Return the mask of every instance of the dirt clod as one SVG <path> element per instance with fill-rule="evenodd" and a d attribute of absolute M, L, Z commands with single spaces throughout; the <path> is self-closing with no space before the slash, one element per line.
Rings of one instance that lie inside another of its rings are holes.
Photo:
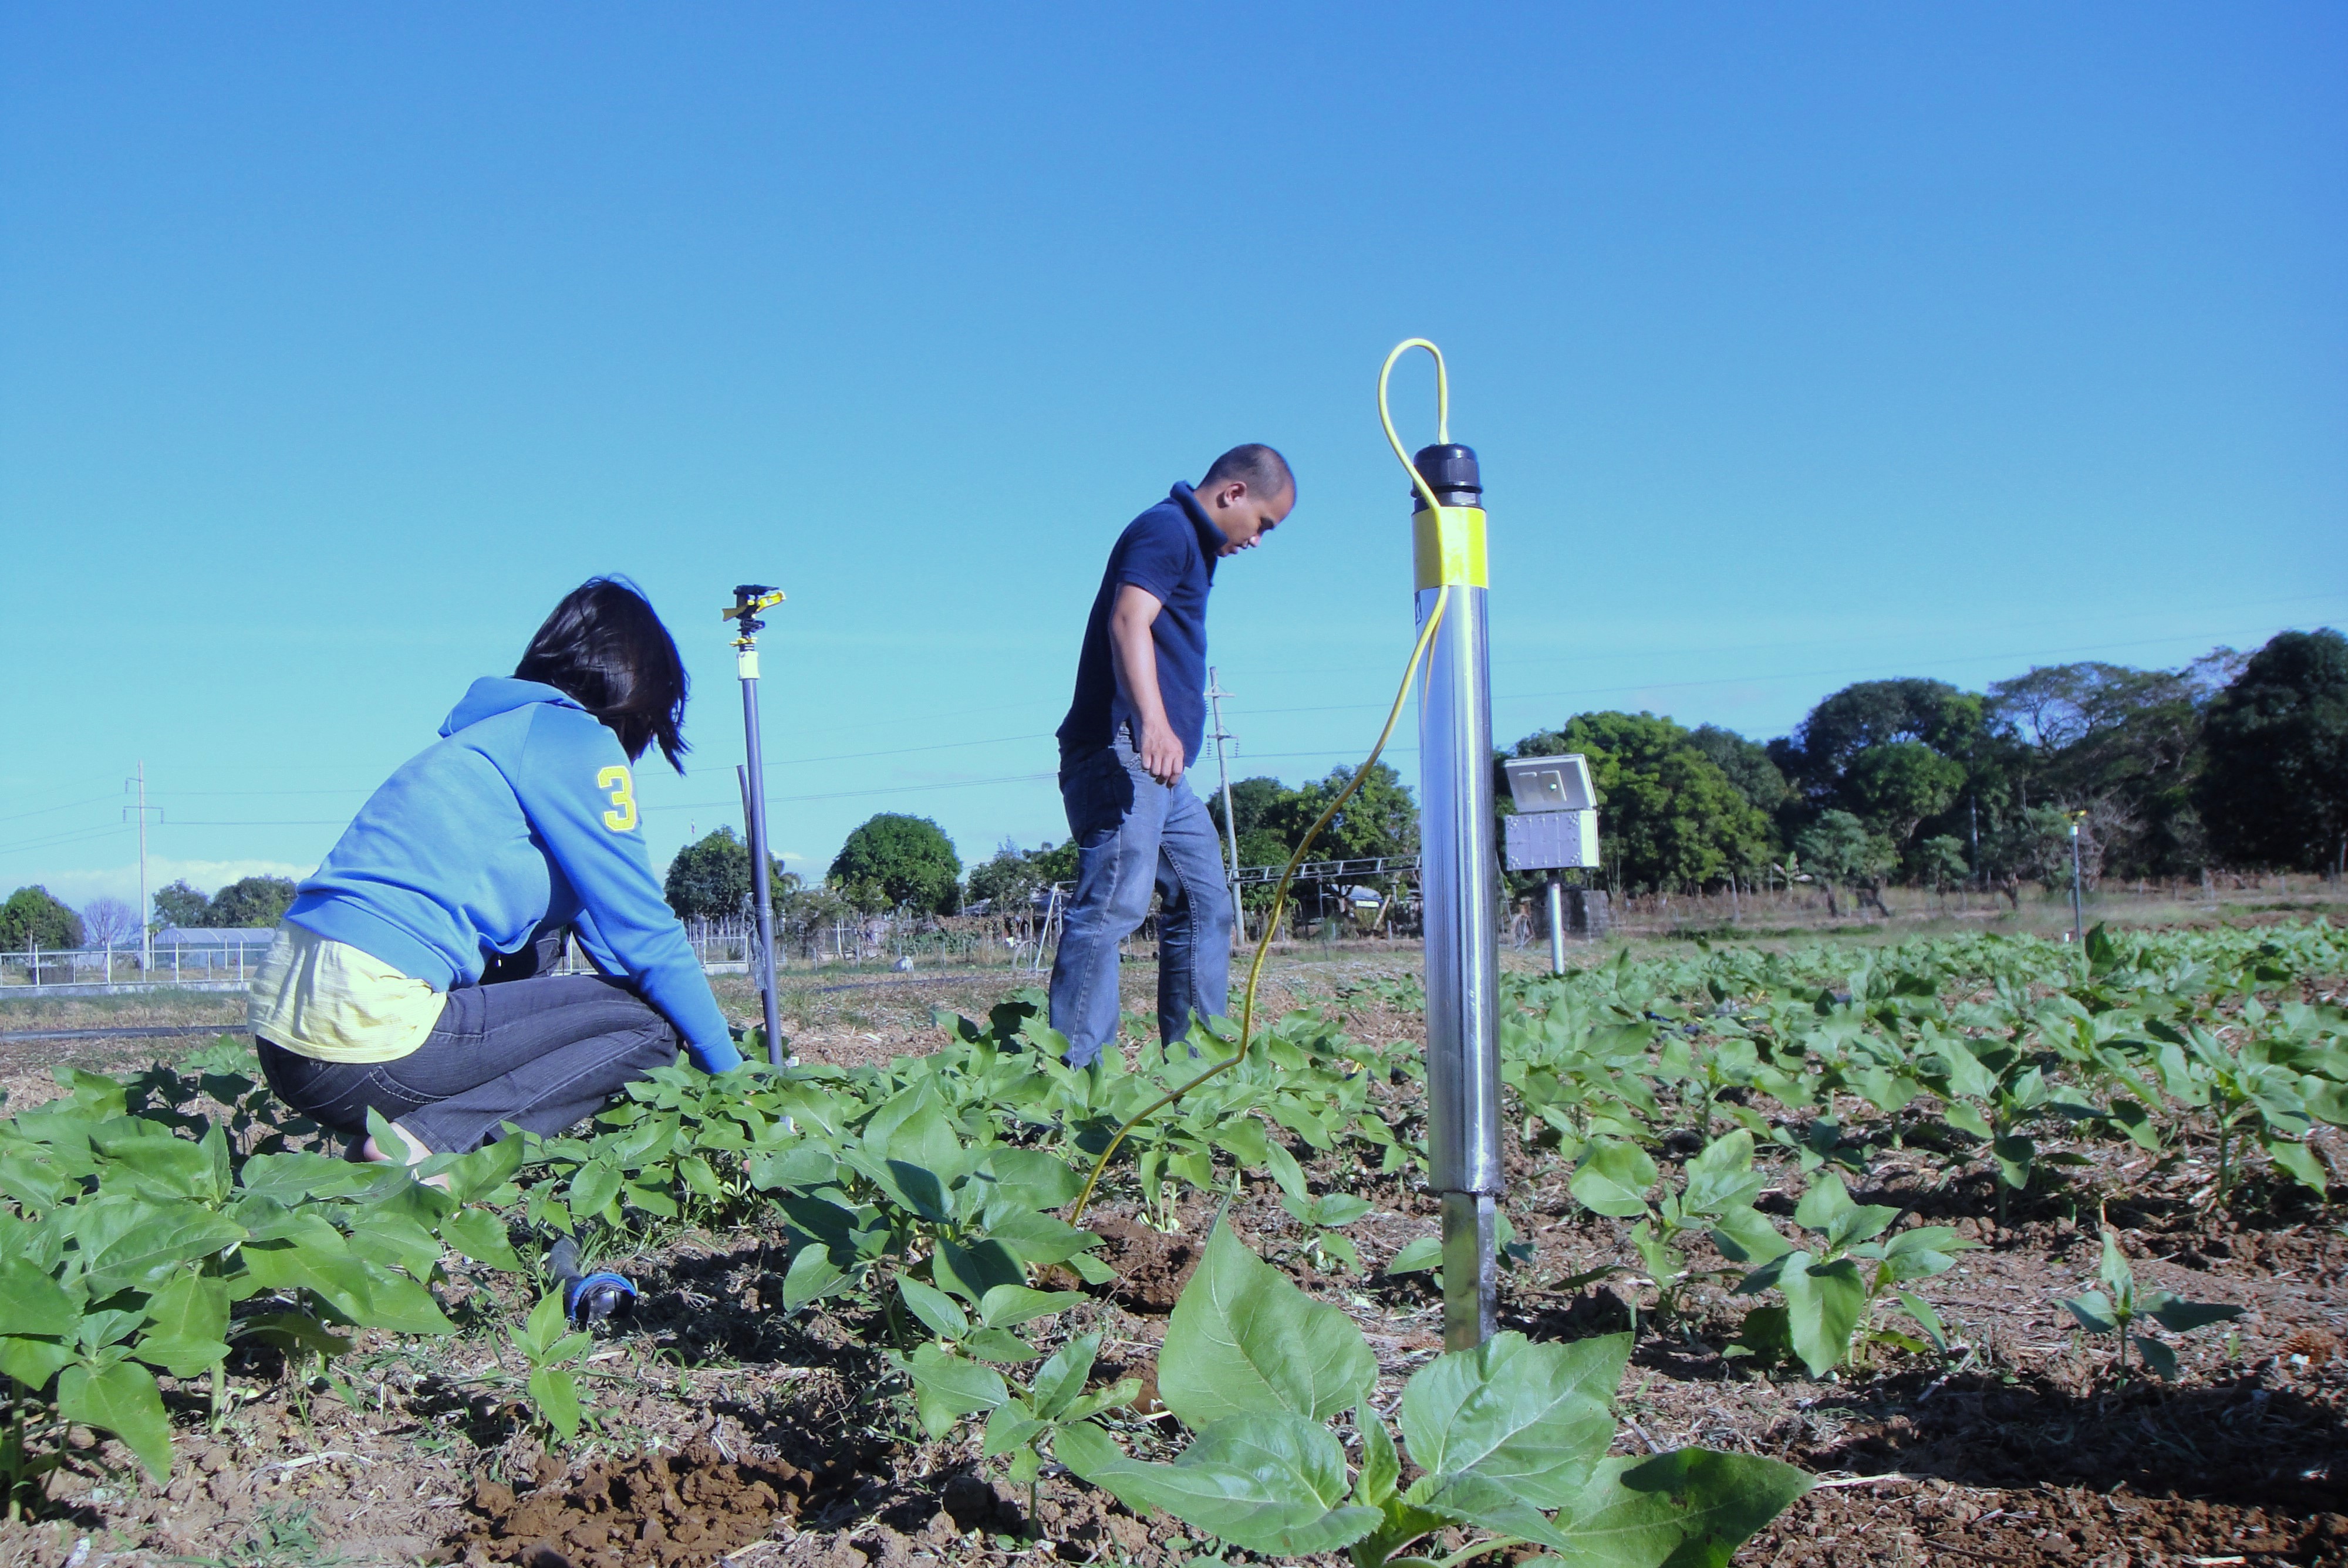
<path fill-rule="evenodd" d="M 1117 1272 L 1117 1280 L 1107 1288 L 1110 1298 L 1133 1310 L 1159 1314 L 1170 1312 L 1182 1288 L 1197 1267 L 1200 1255 L 1197 1239 L 1188 1235 L 1164 1233 L 1120 1215 L 1098 1213 L 1087 1216 L 1087 1227 L 1104 1238 L 1103 1260 Z"/>
<path fill-rule="evenodd" d="M 654 1452 L 619 1462 L 595 1460 L 566 1486 L 547 1484 L 522 1497 L 499 1482 L 484 1481 L 474 1488 L 466 1530 L 446 1544 L 442 1560 L 517 1564 L 521 1568 L 613 1568 L 652 1563 L 665 1568 L 707 1568 L 726 1553 L 764 1537 L 778 1520 L 793 1520 L 819 1488 L 818 1478 L 788 1463 L 727 1460 L 705 1441 L 697 1441 L 677 1456 Z M 549 1482 L 559 1481 L 563 1468 L 555 1460 Z"/>

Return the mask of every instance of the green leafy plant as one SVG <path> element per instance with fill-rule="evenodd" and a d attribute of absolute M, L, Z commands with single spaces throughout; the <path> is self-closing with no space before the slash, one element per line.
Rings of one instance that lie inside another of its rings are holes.
<path fill-rule="evenodd" d="M 538 1301 L 522 1327 L 508 1328 L 509 1338 L 527 1362 L 525 1390 L 528 1405 L 541 1430 L 565 1444 L 575 1439 L 585 1415 L 574 1368 L 593 1342 L 590 1334 L 570 1327 L 561 1287 Z"/>
<path fill-rule="evenodd" d="M 228 1414 L 225 1365 L 234 1342 L 247 1338 L 283 1349 L 288 1369 L 347 1350 L 354 1327 L 431 1335 L 454 1331 L 430 1291 L 449 1245 L 498 1267 L 517 1266 L 499 1219 L 469 1204 L 499 1193 L 522 1153 L 511 1143 L 409 1169 L 356 1165 L 299 1150 L 240 1156 L 223 1126 L 180 1110 L 148 1079 L 134 1107 L 122 1082 L 60 1068 L 67 1095 L 0 1123 L 0 1368 L 10 1399 L 0 1470 L 13 1508 L 35 1507 L 73 1424 L 117 1436 L 158 1481 L 170 1470 L 170 1426 L 156 1377 L 209 1380 L 215 1426 Z M 245 1100 L 252 1084 L 239 1075 L 208 1073 L 230 1104 Z M 445 1175 L 449 1190 L 418 1184 L 417 1173 Z M 252 1137 L 252 1146 L 283 1146 L 278 1133 Z"/>
<path fill-rule="evenodd" d="M 1569 1191 L 1582 1205 L 1598 1214 L 1634 1220 L 1631 1238 L 1658 1291 L 1656 1317 L 1666 1323 L 1677 1313 L 1684 1292 L 1705 1275 L 1691 1268 L 1681 1238 L 1694 1232 L 1723 1233 L 1765 1249 L 1777 1238 L 1772 1226 L 1752 1206 L 1766 1180 L 1752 1170 L 1755 1144 L 1751 1133 L 1740 1129 L 1713 1142 L 1686 1164 L 1682 1186 L 1649 1198 L 1659 1174 L 1653 1161 L 1634 1143 L 1602 1138 L 1591 1143 L 1569 1184 Z"/>
<path fill-rule="evenodd" d="M 1756 1308 L 1746 1316 L 1739 1348 L 1753 1355 L 1792 1354 L 1818 1378 L 1880 1343 L 1921 1352 L 1928 1346 L 1878 1323 L 1878 1307 L 1896 1305 L 1925 1333 L 1931 1348 L 1946 1353 L 1946 1330 L 1935 1309 L 1903 1285 L 1953 1267 L 1953 1253 L 1978 1246 L 1946 1226 L 1918 1226 L 1877 1241 L 1900 1217 L 1896 1208 L 1855 1204 L 1838 1175 L 1828 1171 L 1818 1177 L 1796 1207 L 1795 1223 L 1818 1239 L 1799 1249 L 1786 1242 L 1773 1227 L 1714 1233 L 1723 1251 L 1740 1261 L 1760 1261 L 1735 1288 L 1745 1296 L 1775 1287 L 1784 1305 Z"/>
<path fill-rule="evenodd" d="M 2087 1332 L 2114 1337 L 2115 1367 L 2119 1383 L 2127 1382 L 2129 1347 L 2133 1344 L 2143 1365 L 2165 1379 L 2174 1379 L 2179 1368 L 2174 1348 L 2157 1337 L 2140 1331 L 2147 1318 L 2177 1335 L 2240 1316 L 2244 1309 L 2238 1305 L 2191 1302 L 2167 1291 L 2139 1291 L 2116 1231 L 2106 1225 L 2098 1277 L 2106 1289 L 2061 1301 Z"/>
<path fill-rule="evenodd" d="M 1718 1562 L 1807 1486 L 1800 1472 L 1773 1460 L 1688 1449 L 1648 1460 L 1606 1458 L 1615 1430 L 1611 1401 L 1630 1350 L 1629 1336 L 1540 1346 L 1512 1333 L 1434 1361 L 1409 1378 L 1398 1411 L 1405 1445 L 1423 1475 L 1401 1488 L 1403 1450 L 1369 1399 L 1377 1367 L 1359 1330 L 1337 1309 L 1313 1301 L 1218 1224 L 1198 1273 L 1178 1301 L 1159 1364 L 1159 1392 L 1194 1439 L 1170 1464 L 1132 1460 L 1098 1425 L 1076 1421 L 1056 1432 L 1054 1453 L 1075 1472 L 1138 1510 L 1158 1509 L 1233 1546 L 1267 1554 L 1297 1555 L 1344 1550 L 1357 1568 L 1396 1568 L 1426 1562 L 1410 1549 L 1431 1532 L 1455 1526 L 1491 1532 L 1445 1560 L 1455 1564 L 1519 1543 L 1543 1544 L 1587 1563 L 1642 1568 L 1669 1560 Z M 1360 1450 L 1353 1467 L 1335 1423 L 1350 1411 Z"/>

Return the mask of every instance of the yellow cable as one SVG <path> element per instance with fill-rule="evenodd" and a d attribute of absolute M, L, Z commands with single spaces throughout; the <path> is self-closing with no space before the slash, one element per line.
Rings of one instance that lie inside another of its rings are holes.
<path fill-rule="evenodd" d="M 1387 743 L 1410 692 L 1413 680 L 1440 626 L 1447 604 L 1448 584 L 1441 585 L 1414 649 L 1376 743 L 1349 783 L 1310 827 L 1284 867 L 1251 963 L 1244 990 L 1240 1040 L 1233 1055 L 1155 1101 L 1121 1125 L 1095 1164 L 1069 1214 L 1070 1225 L 1081 1219 L 1111 1158 L 1135 1128 L 1159 1111 L 1246 1060 L 1251 1047 L 1257 991 L 1271 940 L 1277 930 L 1292 880 L 1313 844 L 1344 804 L 1359 789 Z M 1392 447 L 1427 505 L 1440 516 L 1440 505 L 1431 487 L 1412 464 L 1394 425 L 1388 405 L 1388 382 L 1394 364 L 1411 347 L 1424 347 L 1436 359 L 1438 397 L 1438 444 L 1447 444 L 1448 380 L 1440 350 L 1429 341 L 1414 338 L 1400 344 L 1388 355 L 1379 375 L 1377 399 L 1381 422 Z"/>

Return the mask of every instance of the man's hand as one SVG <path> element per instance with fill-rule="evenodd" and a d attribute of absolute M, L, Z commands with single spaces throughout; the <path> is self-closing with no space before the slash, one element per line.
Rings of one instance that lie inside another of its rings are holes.
<path fill-rule="evenodd" d="M 1159 783 L 1170 787 L 1179 782 L 1184 771 L 1184 747 L 1163 718 L 1154 723 L 1143 722 L 1136 753 L 1145 771 Z"/>
<path fill-rule="evenodd" d="M 1136 751 L 1146 772 L 1159 783 L 1169 787 L 1179 782 L 1184 771 L 1183 748 L 1167 719 L 1159 682 L 1152 626 L 1163 607 L 1161 600 L 1130 583 L 1122 586 L 1111 610 L 1108 630 L 1117 685 L 1140 722 Z"/>

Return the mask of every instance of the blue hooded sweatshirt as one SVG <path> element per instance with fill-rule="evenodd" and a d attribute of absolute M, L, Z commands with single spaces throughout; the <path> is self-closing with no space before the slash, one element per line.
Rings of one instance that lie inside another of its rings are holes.
<path fill-rule="evenodd" d="M 315 873 L 303 882 L 285 918 L 318 936 L 345 943 L 441 990 L 479 982 L 488 952 L 515 953 L 542 927 L 570 925 L 600 970 L 629 984 L 675 1025 L 705 1071 L 722 1072 L 741 1061 L 701 968 L 653 872 L 638 820 L 629 762 L 612 731 L 553 686 L 506 677 L 478 680 L 439 728 L 443 739 L 403 764 L 368 800 Z"/>

